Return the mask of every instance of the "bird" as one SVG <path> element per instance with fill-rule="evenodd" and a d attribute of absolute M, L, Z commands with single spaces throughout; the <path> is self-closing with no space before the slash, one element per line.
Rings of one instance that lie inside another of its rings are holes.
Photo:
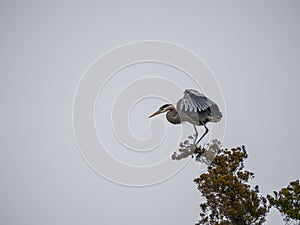
<path fill-rule="evenodd" d="M 161 106 L 158 110 L 148 117 L 151 118 L 162 113 L 166 113 L 166 119 L 171 123 L 176 125 L 184 122 L 188 122 L 192 124 L 194 128 L 195 132 L 194 144 L 198 145 L 199 143 L 205 136 L 209 131 L 206 125 L 209 122 L 218 123 L 222 118 L 222 114 L 217 104 L 203 94 L 193 89 L 187 89 L 182 93 L 184 94 L 182 98 L 177 101 L 176 107 L 172 104 L 165 104 Z M 196 126 L 204 126 L 205 131 L 201 137 L 197 140 L 198 136 L 198 132 Z"/>

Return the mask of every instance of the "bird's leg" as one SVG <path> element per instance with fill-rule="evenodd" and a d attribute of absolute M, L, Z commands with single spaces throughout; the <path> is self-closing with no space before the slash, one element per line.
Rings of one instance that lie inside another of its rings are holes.
<path fill-rule="evenodd" d="M 205 128 L 205 132 L 204 133 L 197 142 L 196 145 L 198 145 L 198 144 L 204 137 L 208 132 L 209 130 L 206 126 L 206 125 L 202 123 L 202 124 Z"/>
<path fill-rule="evenodd" d="M 194 143 L 195 144 L 198 137 L 198 132 L 195 125 L 193 125 L 195 130 L 195 134 Z"/>

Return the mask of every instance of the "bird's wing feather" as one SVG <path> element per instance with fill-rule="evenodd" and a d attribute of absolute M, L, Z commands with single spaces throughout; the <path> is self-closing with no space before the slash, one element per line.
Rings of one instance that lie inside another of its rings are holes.
<path fill-rule="evenodd" d="M 182 99 L 180 99 L 177 103 L 177 109 L 182 111 L 191 112 L 199 112 L 207 110 L 210 107 L 215 104 L 212 100 L 209 99 L 204 95 L 195 90 L 191 89 L 188 89 L 184 91 L 184 95 Z"/>

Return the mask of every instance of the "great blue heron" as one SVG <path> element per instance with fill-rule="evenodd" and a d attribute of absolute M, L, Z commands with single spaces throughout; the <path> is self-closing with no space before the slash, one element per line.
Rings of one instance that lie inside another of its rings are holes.
<path fill-rule="evenodd" d="M 222 119 L 222 114 L 219 109 L 218 105 L 204 95 L 195 90 L 191 89 L 184 90 L 184 96 L 177 103 L 176 107 L 171 104 L 166 104 L 160 107 L 158 111 L 149 116 L 149 118 L 162 113 L 167 112 L 166 117 L 169 122 L 173 124 L 179 124 L 185 121 L 193 124 L 196 133 L 195 134 L 194 144 L 198 145 L 198 144 L 209 131 L 205 123 L 212 122 L 218 122 Z M 197 140 L 198 136 L 198 132 L 195 126 L 205 126 L 205 131 L 198 141 Z"/>

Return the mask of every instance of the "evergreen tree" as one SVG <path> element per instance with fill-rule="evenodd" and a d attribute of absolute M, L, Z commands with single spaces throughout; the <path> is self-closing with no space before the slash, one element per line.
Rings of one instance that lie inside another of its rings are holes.
<path fill-rule="evenodd" d="M 244 162 L 248 157 L 245 147 L 232 148 L 231 150 L 223 149 L 219 146 L 216 155 L 208 167 L 207 172 L 202 174 L 193 181 L 198 185 L 198 188 L 205 200 L 200 206 L 201 211 L 200 215 L 200 219 L 197 225 L 203 224 L 206 225 L 259 225 L 264 223 L 267 212 L 268 214 L 269 209 L 266 198 L 259 195 L 259 189 L 258 185 L 253 188 L 247 183 L 254 178 L 254 174 L 244 169 Z M 203 148 L 199 148 L 195 150 L 196 160 L 203 161 L 208 161 L 202 157 L 207 155 L 207 151 Z M 216 149 L 217 141 L 213 142 L 214 147 L 212 149 Z"/>
<path fill-rule="evenodd" d="M 281 189 L 279 192 L 275 191 L 273 192 L 273 196 L 268 195 L 267 197 L 270 203 L 273 207 L 277 208 L 282 215 L 284 220 L 287 224 L 300 224 L 300 187 L 299 180 L 298 180 L 288 183 L 290 184 L 286 187 Z"/>

